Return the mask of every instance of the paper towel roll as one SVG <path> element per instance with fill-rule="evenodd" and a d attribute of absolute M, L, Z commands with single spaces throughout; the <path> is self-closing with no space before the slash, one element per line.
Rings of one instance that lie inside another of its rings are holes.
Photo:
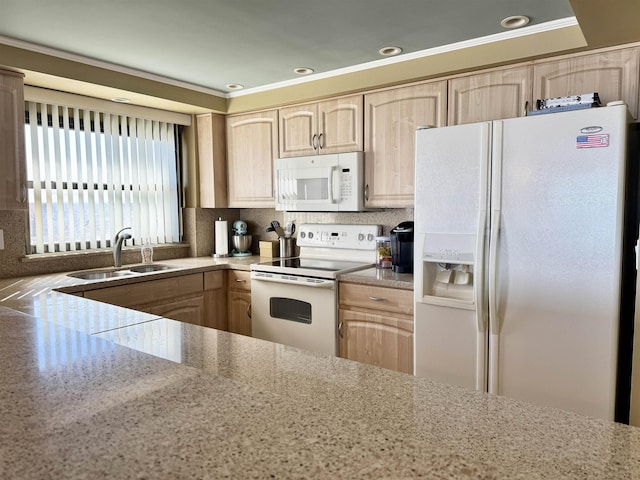
<path fill-rule="evenodd" d="M 215 257 L 227 257 L 229 252 L 228 247 L 228 222 L 224 221 L 220 218 L 218 221 L 215 221 Z"/>

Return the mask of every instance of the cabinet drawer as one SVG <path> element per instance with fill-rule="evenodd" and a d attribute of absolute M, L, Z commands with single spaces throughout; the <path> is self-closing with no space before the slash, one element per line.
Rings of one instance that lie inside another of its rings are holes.
<path fill-rule="evenodd" d="M 222 269 L 217 271 L 209 271 L 204 273 L 204 290 L 213 290 L 225 287 L 224 286 L 224 279 L 225 273 Z"/>
<path fill-rule="evenodd" d="M 358 284 L 346 283 L 339 283 L 339 302 L 341 307 L 349 306 L 404 314 L 409 315 L 413 315 L 413 291 L 398 289 Z"/>
<path fill-rule="evenodd" d="M 251 277 L 249 271 L 233 270 L 228 270 L 227 276 L 228 284 L 228 289 L 232 290 L 236 290 L 251 291 Z"/>
<path fill-rule="evenodd" d="M 183 296 L 203 291 L 203 273 L 194 274 L 162 279 L 133 284 L 104 288 L 98 290 L 86 291 L 84 297 L 107 303 L 128 307 L 152 302 L 159 299 Z"/>

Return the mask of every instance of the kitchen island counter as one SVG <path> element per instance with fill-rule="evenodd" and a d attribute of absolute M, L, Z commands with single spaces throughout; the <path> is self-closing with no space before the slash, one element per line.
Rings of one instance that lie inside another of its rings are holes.
<path fill-rule="evenodd" d="M 498 478 L 511 479 L 564 478 L 623 479 L 640 478 L 640 429 L 437 383 L 380 368 L 216 330 L 178 322 L 56 291 L 83 288 L 91 283 L 60 274 L 0 281 L 0 479 L 118 478 L 178 479 L 183 478 Z M 160 276 L 224 268 L 248 269 L 259 257 L 239 260 L 183 259 L 173 261 L 178 268 Z M 140 280 L 128 278 L 104 282 L 123 284 Z M 358 277 L 367 278 L 366 269 Z"/>
<path fill-rule="evenodd" d="M 103 478 L 179 479 L 184 478 L 509 478 L 566 478 L 623 479 L 640 478 L 640 429 L 433 382 L 376 367 L 312 353 L 256 339 L 164 319 L 156 319 L 91 335 L 0 306 L 0 478 L 22 479 Z"/>

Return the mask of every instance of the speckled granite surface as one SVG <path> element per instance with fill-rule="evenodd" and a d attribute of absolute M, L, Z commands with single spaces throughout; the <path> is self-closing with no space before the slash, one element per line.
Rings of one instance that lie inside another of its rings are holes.
<path fill-rule="evenodd" d="M 640 478 L 640 429 L 443 385 L 374 367 L 306 352 L 268 342 L 163 319 L 91 336 L 0 307 L 0 478 L 25 479 L 134 478 L 160 479 L 277 478 L 356 478 L 511 479 L 566 478 L 621 479 Z M 142 344 L 159 357 L 136 350 Z"/>
<path fill-rule="evenodd" d="M 0 350 L 0 479 L 145 478 L 149 479 L 308 478 L 557 479 L 640 479 L 640 429 L 446 385 L 375 367 L 298 350 L 294 348 L 134 312 L 51 291 L 44 279 L 31 278 L 13 286 L 0 281 Z M 68 287 L 74 283 L 60 278 L 58 285 Z M 193 268 L 207 268 L 194 259 Z"/>
<path fill-rule="evenodd" d="M 409 290 L 413 290 L 413 274 L 403 273 L 396 273 L 389 269 L 367 268 L 369 269 L 360 270 L 339 275 L 338 278 L 339 281 L 365 284 L 370 285 L 388 287 Z"/>

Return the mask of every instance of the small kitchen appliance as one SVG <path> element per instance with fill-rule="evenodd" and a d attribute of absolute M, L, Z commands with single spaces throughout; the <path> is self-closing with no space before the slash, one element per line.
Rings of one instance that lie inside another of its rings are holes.
<path fill-rule="evenodd" d="M 325 211 L 353 212 L 366 210 L 364 203 L 364 157 L 362 151 L 336 154 L 316 155 L 303 157 L 275 159 L 276 193 L 276 211 Z"/>
<path fill-rule="evenodd" d="M 241 220 L 238 220 L 233 223 L 232 231 L 233 229 L 232 243 L 234 248 L 231 253 L 232 256 L 250 256 L 252 255 L 251 251 L 252 235 L 247 233 L 247 223 Z"/>
<path fill-rule="evenodd" d="M 392 229 L 390 237 L 391 242 L 392 270 L 398 273 L 413 273 L 414 230 L 414 221 L 406 221 L 401 223 Z"/>

